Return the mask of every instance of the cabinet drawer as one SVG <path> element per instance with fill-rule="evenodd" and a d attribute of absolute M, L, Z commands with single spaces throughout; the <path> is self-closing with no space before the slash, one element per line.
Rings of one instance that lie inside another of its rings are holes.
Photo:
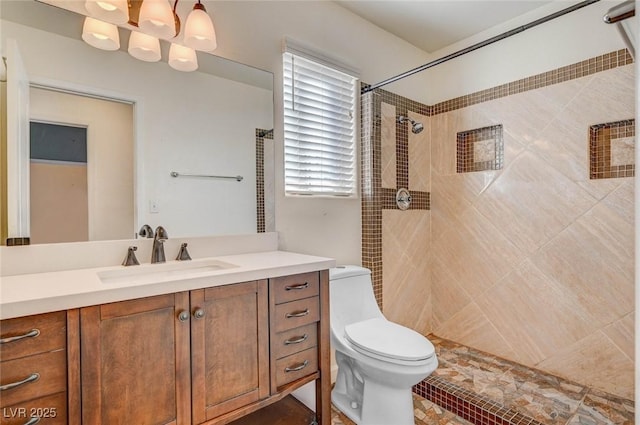
<path fill-rule="evenodd" d="M 319 275 L 317 271 L 308 273 L 282 277 L 272 279 L 273 283 L 272 288 L 274 298 L 276 304 L 278 304 L 319 295 Z"/>
<path fill-rule="evenodd" d="M 47 395 L 66 391 L 66 350 L 56 351 L 4 362 L 0 363 L 0 384 L 4 386 L 24 381 L 32 377 L 36 379 L 22 383 L 10 389 L 3 390 L 1 394 L 0 407 L 11 406 L 15 404 Z"/>
<path fill-rule="evenodd" d="M 275 308 L 275 331 L 280 332 L 305 325 L 319 320 L 319 297 L 312 297 L 277 305 Z"/>
<path fill-rule="evenodd" d="M 276 385 L 279 387 L 283 385 L 296 380 L 318 371 L 317 350 L 315 347 L 278 360 L 276 362 Z"/>
<path fill-rule="evenodd" d="M 21 403 L 11 406 L 2 408 L 2 413 L 0 417 L 0 425 L 24 425 L 28 424 L 49 425 L 67 425 L 67 397 L 65 392 L 56 394 L 36 399 Z M 36 418 L 40 419 L 36 423 Z"/>
<path fill-rule="evenodd" d="M 66 345 L 66 312 L 62 311 L 61 312 L 49 313 L 40 315 L 4 320 L 0 323 L 0 329 L 2 341 L 0 345 L 0 359 L 3 361 L 11 360 L 31 355 L 52 351 L 59 349 L 64 349 Z"/>
<path fill-rule="evenodd" d="M 279 359 L 304 350 L 317 346 L 317 324 L 315 322 L 305 326 L 289 330 L 276 334 L 276 336 L 273 347 L 276 358 Z"/>

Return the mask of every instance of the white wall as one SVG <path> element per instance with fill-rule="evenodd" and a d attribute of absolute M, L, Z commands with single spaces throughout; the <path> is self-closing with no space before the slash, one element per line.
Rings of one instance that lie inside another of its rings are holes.
<path fill-rule="evenodd" d="M 137 220 L 131 229 L 131 235 L 144 223 L 165 226 L 170 237 L 255 232 L 256 212 L 255 179 L 255 128 L 272 128 L 272 92 L 199 72 L 183 73 L 171 69 L 166 62 L 146 63 L 132 58 L 125 52 L 105 52 L 89 46 L 81 41 L 39 31 L 7 21 L 2 21 L 2 40 L 12 37 L 18 40 L 30 78 L 41 83 L 64 86 L 135 102 L 137 150 Z M 171 170 L 180 172 L 244 176 L 243 182 L 176 178 L 168 176 Z M 149 203 L 152 199 L 158 204 L 158 213 L 149 213 Z"/>
<path fill-rule="evenodd" d="M 611 7 L 621 2 L 617 0 L 604 0 L 544 23 L 501 41 L 427 70 L 423 73 L 428 82 L 426 96 L 428 104 L 433 104 L 555 69 L 624 48 L 624 44 L 614 25 L 605 24 L 602 18 Z M 570 6 L 575 2 L 557 0 L 544 7 L 540 8 L 443 49 L 432 54 L 429 60 L 434 60 L 497 35 L 521 26 Z M 395 86 L 390 85 L 388 89 L 394 92 Z"/>

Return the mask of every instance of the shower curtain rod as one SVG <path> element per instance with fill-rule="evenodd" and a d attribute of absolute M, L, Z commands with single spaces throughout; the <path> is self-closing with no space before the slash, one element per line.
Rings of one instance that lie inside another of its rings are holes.
<path fill-rule="evenodd" d="M 586 0 L 569 7 L 561 10 L 547 16 L 543 17 L 524 25 L 493 37 L 430 62 L 408 71 L 385 80 L 379 83 L 362 87 L 361 94 L 365 94 L 376 89 L 410 76 L 463 55 L 512 36 L 531 28 L 559 17 L 600 1 L 601 0 Z"/>

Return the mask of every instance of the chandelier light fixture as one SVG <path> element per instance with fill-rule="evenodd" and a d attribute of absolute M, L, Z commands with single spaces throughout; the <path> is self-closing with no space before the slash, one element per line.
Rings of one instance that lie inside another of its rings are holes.
<path fill-rule="evenodd" d="M 120 49 L 119 34 L 118 30 L 115 25 L 89 17 L 86 17 L 83 26 L 82 39 L 91 46 L 104 50 L 112 51 Z"/>
<path fill-rule="evenodd" d="M 118 24 L 123 24 L 128 22 L 129 18 L 128 5 L 127 0 L 85 0 L 85 8 L 94 18 Z"/>
<path fill-rule="evenodd" d="M 92 46 L 105 50 L 118 50 L 120 46 L 118 29 L 117 25 L 128 24 L 138 29 L 131 32 L 128 49 L 130 55 L 142 61 L 155 62 L 161 59 L 159 39 L 171 41 L 168 62 L 173 69 L 188 72 L 198 68 L 196 50 L 209 52 L 216 49 L 217 43 L 214 25 L 201 0 L 197 0 L 186 20 L 182 42 L 172 40 L 180 34 L 181 22 L 176 10 L 179 0 L 175 0 L 172 7 L 169 0 L 85 0 L 85 7 L 89 15 L 85 18 L 82 39 Z"/>
<path fill-rule="evenodd" d="M 196 50 L 207 51 L 212 51 L 216 49 L 217 45 L 216 37 L 212 22 L 204 7 L 199 0 L 197 1 L 187 18 L 184 37 L 184 41 L 187 46 Z"/>
<path fill-rule="evenodd" d="M 154 37 L 138 31 L 132 31 L 130 36 L 128 48 L 129 54 L 137 59 L 148 62 L 158 62 L 161 58 L 160 43 L 158 39 Z"/>
<path fill-rule="evenodd" d="M 198 66 L 196 52 L 192 49 L 188 47 L 172 43 L 170 47 L 168 63 L 174 69 L 187 72 L 196 70 Z"/>

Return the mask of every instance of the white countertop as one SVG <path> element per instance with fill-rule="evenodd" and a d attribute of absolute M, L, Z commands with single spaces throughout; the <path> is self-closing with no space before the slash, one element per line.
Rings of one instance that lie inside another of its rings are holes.
<path fill-rule="evenodd" d="M 150 296 L 294 274 L 327 269 L 336 266 L 334 259 L 280 251 L 266 251 L 195 259 L 189 262 L 169 261 L 163 264 L 146 264 L 126 267 L 121 266 L 90 268 L 8 276 L 0 277 L 0 319 L 5 319 Z M 219 264 L 222 268 L 206 267 L 210 264 Z M 127 277 L 118 275 L 130 273 L 136 276 Z M 186 267 L 184 272 L 171 269 Z M 109 279 L 109 275 L 118 277 Z"/>

